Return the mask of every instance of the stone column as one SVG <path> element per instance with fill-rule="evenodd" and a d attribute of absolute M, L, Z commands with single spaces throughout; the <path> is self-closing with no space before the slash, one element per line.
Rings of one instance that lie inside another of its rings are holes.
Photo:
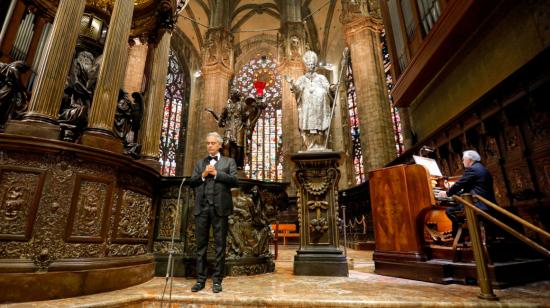
<path fill-rule="evenodd" d="M 301 19 L 300 10 L 293 9 L 297 6 L 299 7 L 299 1 L 292 0 L 286 3 L 283 7 L 285 21 L 281 23 L 281 34 L 282 40 L 279 47 L 280 63 L 279 69 L 282 77 L 283 75 L 281 99 L 282 97 L 283 136 L 283 150 L 285 154 L 283 170 L 283 178 L 291 183 L 286 192 L 291 196 L 296 195 L 296 185 L 292 177 L 292 173 L 294 169 L 290 155 L 302 150 L 302 139 L 298 130 L 298 123 L 297 104 L 295 96 L 291 91 L 290 85 L 284 80 L 284 76 L 287 75 L 296 80 L 305 73 L 305 68 L 302 59 L 302 55 L 304 54 L 306 41 L 304 25 L 299 20 Z"/>
<path fill-rule="evenodd" d="M 56 123 L 66 80 L 70 67 L 80 28 L 81 19 L 86 1 L 82 0 L 60 0 L 50 35 L 44 49 L 45 57 L 39 68 L 32 96 L 29 105 L 28 112 L 24 117 L 23 121 L 9 121 L 5 131 L 11 133 L 36 136 L 44 138 L 55 139 L 59 138 L 59 128 Z"/>
<path fill-rule="evenodd" d="M 297 152 L 302 149 L 302 139 L 299 133 L 298 126 L 297 104 L 295 96 L 290 90 L 290 86 L 284 79 L 282 82 L 282 92 L 281 96 L 282 100 L 283 149 L 286 157 L 284 158 L 283 175 L 284 179 L 288 181 L 291 179 L 293 169 L 290 158 L 290 155 Z M 292 60 L 287 60 L 279 66 L 281 76 L 287 75 L 296 80 L 306 72 L 302 61 Z M 290 195 L 294 195 L 294 185 L 292 185 L 288 191 Z"/>
<path fill-rule="evenodd" d="M 145 106 L 143 122 L 139 135 L 139 142 L 142 146 L 141 154 L 142 158 L 141 162 L 153 167 L 157 170 L 160 170 L 160 165 L 158 161 L 160 140 L 164 110 L 164 100 L 166 88 L 166 82 L 168 71 L 168 60 L 170 47 L 171 33 L 164 33 L 157 46 L 155 46 L 150 55 L 152 57 L 151 62 L 149 82 L 145 97 Z"/>
<path fill-rule="evenodd" d="M 337 223 L 338 217 L 338 184 L 340 173 L 337 167 L 340 159 L 340 152 L 310 152 L 298 153 L 291 156 L 296 165 L 294 176 L 296 182 L 298 213 L 300 225 L 300 246 L 294 258 L 294 275 L 333 276 L 348 276 L 348 268 L 346 258 L 338 248 L 339 240 Z"/>
<path fill-rule="evenodd" d="M 339 166 L 339 169 L 341 173 L 342 182 L 338 189 L 346 189 L 356 185 L 355 181 L 353 165 L 353 150 L 352 146 L 349 122 L 349 115 L 346 89 L 342 82 L 339 90 L 338 99 L 338 104 L 335 108 L 331 138 L 332 143 L 331 147 L 334 151 L 341 152 L 343 157 Z"/>
<path fill-rule="evenodd" d="M 191 129 L 195 130 L 195 135 L 193 139 L 196 142 L 190 146 L 194 148 L 193 156 L 187 157 L 194 163 L 198 158 L 206 156 L 206 150 L 204 142 L 207 133 L 213 131 L 218 131 L 223 137 L 223 131 L 218 125 L 216 120 L 208 113 L 204 111 L 204 108 L 212 108 L 215 112 L 220 113 L 227 103 L 229 96 L 229 85 L 233 72 L 233 34 L 223 28 L 207 30 L 203 51 L 202 49 L 202 78 L 204 83 L 202 98 L 199 105 L 194 108 L 190 108 L 190 119 L 189 124 Z"/>
<path fill-rule="evenodd" d="M 203 108 L 202 105 L 203 97 L 206 96 L 204 92 L 204 80 L 202 76 L 196 77 L 191 77 L 191 93 L 189 103 L 189 113 L 187 129 L 187 134 L 185 151 L 184 172 L 184 176 L 191 176 L 196 160 L 196 153 L 201 149 L 200 142 L 205 140 L 205 136 L 200 136 L 197 132 L 200 126 L 200 118 L 199 114 L 202 113 Z M 203 144 L 202 150 L 203 156 L 205 148 Z"/>
<path fill-rule="evenodd" d="M 134 0 L 116 0 L 113 9 L 110 21 L 109 28 L 104 48 L 103 59 L 101 65 L 90 111 L 88 122 L 88 127 L 82 136 L 80 141 L 82 144 L 105 149 L 117 153 L 122 153 L 122 142 L 114 136 L 112 130 L 117 103 L 120 89 L 123 81 L 127 58 L 128 40 L 131 24 L 134 6 Z"/>
<path fill-rule="evenodd" d="M 380 39 L 380 34 L 383 27 L 379 12 L 373 7 L 369 7 L 369 12 L 361 12 L 358 4 L 353 4 L 346 1 L 343 5 L 342 21 L 344 25 L 346 42 L 350 49 L 354 79 L 356 87 L 357 103 L 361 134 L 361 143 L 366 172 L 383 166 L 396 156 L 394 133 L 391 118 L 391 110 L 387 95 Z"/>
<path fill-rule="evenodd" d="M 409 107 L 399 107 L 398 110 L 401 123 L 401 129 L 403 137 L 403 139 L 404 151 L 405 151 L 413 146 L 412 125 L 411 127 L 410 114 Z"/>

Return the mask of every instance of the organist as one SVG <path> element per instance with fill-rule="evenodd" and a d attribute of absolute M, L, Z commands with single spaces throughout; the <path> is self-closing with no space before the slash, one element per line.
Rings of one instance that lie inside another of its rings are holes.
<path fill-rule="evenodd" d="M 484 165 L 480 163 L 481 157 L 476 151 L 468 150 L 463 153 L 463 164 L 465 168 L 464 173 L 460 179 L 456 182 L 446 191 L 442 190 L 436 196 L 440 198 L 445 198 L 453 195 L 465 193 L 470 193 L 473 195 L 479 195 L 492 202 L 496 203 L 495 195 L 493 187 L 493 179 L 490 173 Z M 445 210 L 447 216 L 452 222 L 452 235 L 455 236 L 458 229 L 458 222 L 457 214 L 464 211 L 464 206 L 459 203 L 458 204 Z M 480 209 L 484 211 L 488 210 L 486 205 L 479 201 L 475 201 L 475 205 Z"/>

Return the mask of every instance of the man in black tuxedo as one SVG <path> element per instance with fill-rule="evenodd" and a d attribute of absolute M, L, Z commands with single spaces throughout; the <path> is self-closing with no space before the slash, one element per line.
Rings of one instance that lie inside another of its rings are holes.
<path fill-rule="evenodd" d="M 195 166 L 190 181 L 191 187 L 195 187 L 196 199 L 194 211 L 195 221 L 195 232 L 197 251 L 196 269 L 197 273 L 197 282 L 191 289 L 194 293 L 204 288 L 207 275 L 207 249 L 209 238 L 210 225 L 213 227 L 216 254 L 214 271 L 212 275 L 213 281 L 213 293 L 222 292 L 222 284 L 225 256 L 226 239 L 228 230 L 228 217 L 233 211 L 231 188 L 238 185 L 236 161 L 232 158 L 221 156 L 220 151 L 224 139 L 217 132 L 210 132 L 205 139 L 209 156 L 198 161 Z"/>
<path fill-rule="evenodd" d="M 461 193 L 470 193 L 473 195 L 478 195 L 483 197 L 489 201 L 496 203 L 495 193 L 493 186 L 493 179 L 490 173 L 485 166 L 480 163 L 481 157 L 476 151 L 468 150 L 463 153 L 463 163 L 465 170 L 463 175 L 447 192 L 443 191 L 439 193 L 438 197 L 446 197 Z M 465 209 L 461 203 L 456 206 L 445 209 L 447 215 L 453 224 L 452 230 L 454 236 L 458 228 L 458 222 L 457 213 L 461 212 Z M 483 211 L 488 211 L 488 207 L 480 201 L 477 201 L 473 204 Z"/>

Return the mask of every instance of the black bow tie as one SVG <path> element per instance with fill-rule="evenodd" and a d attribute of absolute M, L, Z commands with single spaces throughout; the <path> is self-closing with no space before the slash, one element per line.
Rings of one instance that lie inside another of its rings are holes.
<path fill-rule="evenodd" d="M 216 156 L 210 156 L 207 158 L 208 160 L 209 161 L 213 160 L 217 161 L 218 159 L 218 157 Z"/>

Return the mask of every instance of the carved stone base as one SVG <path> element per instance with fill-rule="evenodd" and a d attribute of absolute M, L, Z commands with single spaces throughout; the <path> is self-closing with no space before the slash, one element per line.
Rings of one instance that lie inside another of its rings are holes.
<path fill-rule="evenodd" d="M 95 148 L 106 150 L 114 153 L 121 154 L 123 153 L 123 145 L 121 141 L 117 138 L 113 136 L 106 134 L 101 133 L 94 131 L 85 131 L 82 135 L 79 143 L 83 145 L 89 146 Z"/>
<path fill-rule="evenodd" d="M 59 140 L 60 129 L 58 125 L 43 122 L 27 121 L 9 120 L 6 124 L 5 133 L 12 134 L 34 137 L 43 138 L 53 140 Z"/>
<path fill-rule="evenodd" d="M 348 264 L 346 258 L 341 251 L 335 250 L 331 252 L 305 251 L 298 251 L 296 256 L 294 258 L 294 274 L 297 275 L 324 276 L 348 276 Z"/>
<path fill-rule="evenodd" d="M 136 265 L 104 269 L 81 271 L 48 272 L 40 273 L 4 273 L 0 275 L 0 303 L 7 302 L 15 302 L 45 300 L 78 296 L 124 288 L 150 280 L 153 276 L 154 272 L 154 264 L 148 263 Z"/>
<path fill-rule="evenodd" d="M 348 264 L 346 258 L 338 248 L 339 238 L 337 226 L 338 222 L 338 197 L 337 186 L 340 175 L 338 164 L 342 153 L 329 151 L 323 152 L 312 152 L 295 153 L 290 157 L 296 163 L 296 170 L 294 176 L 296 180 L 298 190 L 297 194 L 298 216 L 300 220 L 300 247 L 294 259 L 294 275 L 348 276 Z"/>

